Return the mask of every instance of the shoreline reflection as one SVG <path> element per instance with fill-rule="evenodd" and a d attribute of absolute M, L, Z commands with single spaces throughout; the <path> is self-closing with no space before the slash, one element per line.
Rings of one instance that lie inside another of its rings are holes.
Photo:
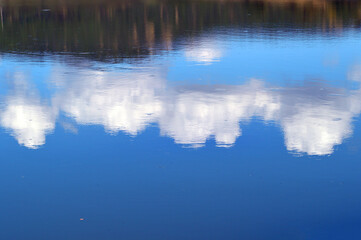
<path fill-rule="evenodd" d="M 330 37 L 339 36 L 346 32 L 359 29 L 361 21 L 360 13 L 361 5 L 360 1 L 296 0 L 227 0 L 223 1 L 203 0 L 182 1 L 176 0 L 133 1 L 125 0 L 80 0 L 76 1 L 34 0 L 29 1 L 11 0 L 4 0 L 0 2 L 1 13 L 0 52 L 30 54 L 70 54 L 76 56 L 85 56 L 90 59 L 120 61 L 137 57 L 141 59 L 157 54 L 165 50 L 178 49 L 182 47 L 184 37 L 191 39 L 216 29 L 227 32 L 231 34 L 235 32 L 242 37 L 252 39 L 264 38 L 269 40 L 279 37 L 287 38 L 307 36 L 312 36 L 316 33 Z M 207 51 L 200 51 L 201 60 L 219 56 L 217 52 L 208 55 Z M 190 58 L 198 57 L 190 54 Z"/>

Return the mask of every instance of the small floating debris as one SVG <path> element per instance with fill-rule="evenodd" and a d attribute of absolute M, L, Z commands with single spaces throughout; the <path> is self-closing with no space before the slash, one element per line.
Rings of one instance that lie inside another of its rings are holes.
<path fill-rule="evenodd" d="M 40 11 L 47 12 L 51 11 L 51 9 L 43 9 Z"/>

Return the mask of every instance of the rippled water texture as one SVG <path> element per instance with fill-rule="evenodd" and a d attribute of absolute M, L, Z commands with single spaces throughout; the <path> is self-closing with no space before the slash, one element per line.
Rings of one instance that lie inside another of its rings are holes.
<path fill-rule="evenodd" d="M 361 199 L 361 148 L 361 1 L 294 0 L 212 1 L 200 0 L 156 1 L 76 0 L 71 1 L 31 0 L 0 0 L 1 21 L 0 40 L 0 196 L 0 239 L 338 239 L 361 239 Z"/>

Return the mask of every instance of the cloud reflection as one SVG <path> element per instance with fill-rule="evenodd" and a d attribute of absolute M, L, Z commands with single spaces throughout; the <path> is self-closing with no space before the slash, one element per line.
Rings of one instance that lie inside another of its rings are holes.
<path fill-rule="evenodd" d="M 200 46 L 199 44 L 192 46 L 194 45 L 188 46 L 185 50 L 185 56 L 187 60 L 187 61 L 196 62 L 199 64 L 206 65 L 212 64 L 212 63 L 220 61 L 221 56 L 222 57 L 223 53 L 222 49 L 219 48 L 216 43 L 212 43 L 205 41 L 199 41 L 203 43 Z"/>
<path fill-rule="evenodd" d="M 13 88 L 14 89 L 10 90 L 10 94 L 3 99 L 3 108 L 1 112 L 0 119 L 1 126 L 8 130 L 14 136 L 18 143 L 32 149 L 36 149 L 37 148 L 45 143 L 46 134 L 47 134 L 53 131 L 55 127 L 56 113 L 52 107 L 44 104 L 34 90 L 28 84 L 25 80 L 25 76 L 21 74 L 15 74 Z"/>
<path fill-rule="evenodd" d="M 30 148 L 37 148 L 45 143 L 45 136 L 55 129 L 56 116 L 61 112 L 75 120 L 79 124 L 104 126 L 106 132 L 115 133 L 122 131 L 132 135 L 138 134 L 150 124 L 158 124 L 161 134 L 173 138 L 176 143 L 194 147 L 203 146 L 209 138 L 214 138 L 218 147 L 231 147 L 242 134 L 240 123 L 246 123 L 255 118 L 275 123 L 281 127 L 284 133 L 286 149 L 290 151 L 312 155 L 324 155 L 331 154 L 336 146 L 352 134 L 352 119 L 360 114 L 361 90 L 347 90 L 330 86 L 324 82 L 307 82 L 301 87 L 276 87 L 268 86 L 262 80 L 252 79 L 242 85 L 203 85 L 173 86 L 167 83 L 164 69 L 144 68 L 135 72 L 131 70 L 118 74 L 94 70 L 90 71 L 75 71 L 65 76 L 61 70 L 59 75 L 55 74 L 57 91 L 52 98 L 52 104 L 46 104 L 27 85 L 20 81 L 4 99 L 4 105 L 0 119 L 1 125 L 10 131 L 20 144 Z M 349 79 L 360 80 L 358 67 L 354 67 L 349 74 Z"/>
<path fill-rule="evenodd" d="M 193 86 L 177 88 L 164 104 L 164 111 L 159 120 L 160 129 L 163 134 L 173 137 L 176 143 L 198 146 L 202 145 L 213 135 L 218 146 L 230 146 L 234 144 L 237 137 L 241 135 L 241 130 L 238 122 L 249 120 L 255 116 L 262 116 L 265 120 L 271 118 L 279 107 L 277 96 L 274 96 L 265 90 L 261 81 L 253 80 L 247 84 L 240 86 Z"/>
<path fill-rule="evenodd" d="M 353 106 L 361 101 L 360 91 L 348 92 L 342 89 L 333 88 L 322 83 L 309 83 L 305 86 L 294 89 L 284 89 L 282 95 L 282 108 L 279 119 L 277 119 L 280 123 L 284 132 L 285 138 L 285 144 L 288 150 L 301 153 L 306 153 L 310 155 L 324 155 L 331 154 L 335 145 L 341 144 L 343 139 L 351 135 L 352 131 L 352 127 L 351 123 L 353 118 L 360 113 L 360 109 Z"/>
<path fill-rule="evenodd" d="M 146 127 L 147 124 L 155 121 L 161 112 L 162 107 L 162 103 L 157 94 L 164 87 L 164 83 L 161 79 L 160 75 L 153 75 L 129 73 L 122 76 L 115 76 L 102 72 L 94 71 L 91 75 L 85 74 L 77 74 L 77 79 L 72 79 L 64 82 L 64 91 L 55 97 L 55 101 L 58 107 L 69 116 L 75 119 L 78 124 L 87 124 L 103 125 L 107 132 L 115 133 L 120 131 L 124 131 L 130 134 L 135 135 Z"/>

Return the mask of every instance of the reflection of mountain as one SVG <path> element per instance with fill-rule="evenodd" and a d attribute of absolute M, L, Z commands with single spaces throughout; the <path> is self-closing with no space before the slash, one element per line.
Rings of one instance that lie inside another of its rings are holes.
<path fill-rule="evenodd" d="M 288 38 L 291 32 L 295 33 L 331 32 L 335 29 L 349 28 L 360 24 L 361 1 L 294 0 L 215 1 L 198 0 L 158 1 L 109 0 L 77 1 L 34 0 L 30 1 L 4 0 L 0 2 L 2 6 L 2 22 L 0 34 L 0 51 L 12 52 L 31 53 L 55 52 L 60 53 L 80 53 L 100 59 L 107 57 L 145 56 L 160 50 L 176 48 L 181 37 L 190 37 L 213 28 L 226 28 L 231 27 L 233 32 L 238 29 L 246 37 L 258 36 L 263 35 L 267 37 L 282 36 L 282 31 Z M 204 58 L 210 57 L 204 52 Z"/>
<path fill-rule="evenodd" d="M 58 89 L 52 99 L 52 106 L 42 104 L 37 96 L 20 85 L 5 98 L 5 106 L 1 113 L 1 125 L 10 130 L 19 143 L 31 148 L 44 144 L 45 134 L 54 129 L 57 114 L 60 110 L 80 124 L 91 124 L 102 125 L 108 131 L 114 133 L 121 131 L 134 135 L 145 129 L 148 124 L 155 123 L 159 126 L 162 134 L 172 137 L 176 143 L 189 145 L 195 147 L 205 144 L 207 139 L 214 137 L 218 146 L 231 146 L 241 134 L 239 122 L 247 122 L 255 118 L 278 123 L 284 132 L 286 148 L 291 151 L 313 155 L 331 154 L 335 145 L 341 144 L 344 139 L 352 134 L 352 118 L 361 113 L 361 90 L 346 91 L 340 88 L 333 88 L 322 82 L 311 82 L 302 87 L 284 87 L 275 89 L 264 85 L 262 81 L 252 80 L 245 84 L 236 86 L 224 85 L 200 86 L 167 86 L 162 69 L 143 68 L 114 75 L 110 73 L 93 70 L 84 72 L 75 70 L 67 75 L 54 73 L 53 77 L 57 79 Z M 357 73 L 359 68 L 355 67 L 349 75 L 358 80 Z M 64 73 L 60 68 L 59 73 Z"/>

